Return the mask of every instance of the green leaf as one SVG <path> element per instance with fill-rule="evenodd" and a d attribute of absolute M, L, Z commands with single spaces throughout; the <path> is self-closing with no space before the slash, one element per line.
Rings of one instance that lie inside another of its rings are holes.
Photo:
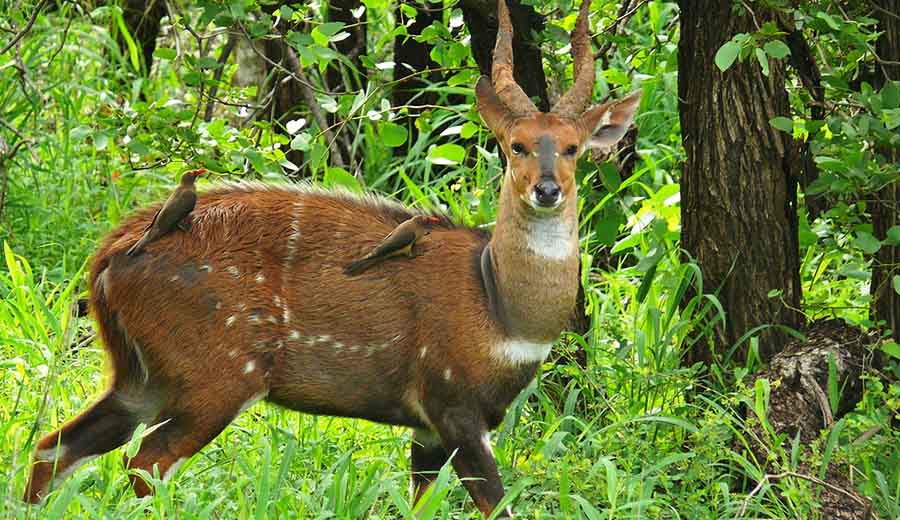
<path fill-rule="evenodd" d="M 894 109 L 900 107 L 900 82 L 889 82 L 881 89 L 882 105 L 882 109 Z"/>
<path fill-rule="evenodd" d="M 460 164 L 464 159 L 465 155 L 465 150 L 462 146 L 454 144 L 444 144 L 430 148 L 427 155 L 427 160 L 433 164 L 444 165 Z"/>
<path fill-rule="evenodd" d="M 316 30 L 322 34 L 328 37 L 334 36 L 336 34 L 346 25 L 344 22 L 326 22 L 316 27 Z"/>
<path fill-rule="evenodd" d="M 899 294 L 900 294 L 900 275 L 894 275 L 892 279 L 892 285 L 894 290 Z"/>
<path fill-rule="evenodd" d="M 763 47 L 765 53 L 772 57 L 776 59 L 782 59 L 789 55 L 790 55 L 790 49 L 786 44 L 779 40 L 773 40 L 766 43 Z"/>
<path fill-rule="evenodd" d="M 636 299 L 639 303 L 643 303 L 651 287 L 657 271 L 658 263 L 654 263 L 645 274 L 637 292 Z"/>
<path fill-rule="evenodd" d="M 382 122 L 379 126 L 380 130 L 380 134 L 383 144 L 389 147 L 398 147 L 402 145 L 406 142 L 408 137 L 406 128 L 400 125 L 390 122 Z"/>
<path fill-rule="evenodd" d="M 468 139 L 477 133 L 478 129 L 478 125 L 474 124 L 474 123 L 470 121 L 465 123 L 462 127 L 460 131 L 460 136 L 464 139 Z"/>
<path fill-rule="evenodd" d="M 216 69 L 222 67 L 222 64 L 220 63 L 214 58 L 210 56 L 205 56 L 197 59 L 197 66 L 202 69 Z"/>
<path fill-rule="evenodd" d="M 622 184 L 622 180 L 618 169 L 612 162 L 605 162 L 600 166 L 599 171 L 600 178 L 605 188 L 612 193 L 616 192 Z"/>
<path fill-rule="evenodd" d="M 792 119 L 785 117 L 780 116 L 773 118 L 769 121 L 771 126 L 779 130 L 786 132 L 793 132 L 793 123 Z"/>
<path fill-rule="evenodd" d="M 126 43 L 131 64 L 136 72 L 141 72 L 141 61 L 139 56 L 138 49 L 126 25 L 120 8 L 116 8 L 114 16 L 116 23 L 121 35 Z"/>
<path fill-rule="evenodd" d="M 741 50 L 741 46 L 733 41 L 729 41 L 720 47 L 715 56 L 715 63 L 719 69 L 723 72 L 730 68 L 737 58 Z"/>
<path fill-rule="evenodd" d="M 890 245 L 896 245 L 900 244 L 900 225 L 896 226 L 893 226 L 887 231 L 886 236 L 884 243 Z"/>
<path fill-rule="evenodd" d="M 177 53 L 175 49 L 161 47 L 154 50 L 153 56 L 159 59 L 169 60 L 173 60 L 177 57 Z"/>
<path fill-rule="evenodd" d="M 343 187 L 354 192 L 362 192 L 363 189 L 358 179 L 342 168 L 336 167 L 328 167 L 324 177 L 324 184 L 328 187 Z"/>
<path fill-rule="evenodd" d="M 834 30 L 839 30 L 840 26 L 838 22 L 832 17 L 828 14 L 820 10 L 816 15 L 820 19 L 824 20 L 829 27 Z"/>
<path fill-rule="evenodd" d="M 854 241 L 853 240 L 854 245 L 860 249 L 865 253 L 870 255 L 876 253 L 881 247 L 881 242 L 870 233 L 863 231 L 859 231 Z"/>
<path fill-rule="evenodd" d="M 880 347 L 881 350 L 890 356 L 896 359 L 900 360 L 900 344 L 893 341 L 887 341 L 882 343 Z M 895 289 L 896 291 L 897 278 L 899 277 L 895 276 Z"/>
<path fill-rule="evenodd" d="M 758 47 L 754 49 L 754 53 L 762 69 L 764 76 L 769 77 L 769 69 L 768 58 L 766 54 L 762 49 Z"/>
<path fill-rule="evenodd" d="M 304 151 L 308 151 L 310 147 L 311 136 L 306 132 L 302 132 L 297 135 L 291 140 L 290 145 L 291 149 L 296 150 Z"/>

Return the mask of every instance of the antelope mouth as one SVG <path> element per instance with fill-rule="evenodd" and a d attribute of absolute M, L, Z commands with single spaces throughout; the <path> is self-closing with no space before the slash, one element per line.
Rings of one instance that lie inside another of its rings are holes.
<path fill-rule="evenodd" d="M 559 213 L 565 201 L 565 197 L 560 194 L 554 201 L 541 201 L 537 195 L 532 190 L 532 192 L 521 197 L 526 206 L 532 210 L 536 214 L 540 216 L 552 216 Z"/>

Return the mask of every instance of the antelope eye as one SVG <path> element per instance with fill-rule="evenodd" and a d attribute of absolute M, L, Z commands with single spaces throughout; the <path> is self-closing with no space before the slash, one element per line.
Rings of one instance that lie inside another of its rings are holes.
<path fill-rule="evenodd" d="M 572 157 L 573 157 L 577 154 L 578 150 L 578 149 L 577 145 L 571 145 L 565 149 L 565 155 Z"/>
<path fill-rule="evenodd" d="M 520 143 L 516 142 L 511 144 L 511 150 L 513 154 L 514 155 L 518 155 L 523 154 L 525 150 L 523 145 Z"/>

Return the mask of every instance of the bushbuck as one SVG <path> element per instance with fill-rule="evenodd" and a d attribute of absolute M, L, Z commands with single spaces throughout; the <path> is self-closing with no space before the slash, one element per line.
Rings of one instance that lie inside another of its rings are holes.
<path fill-rule="evenodd" d="M 90 305 L 111 364 L 110 387 L 90 408 L 38 442 L 24 499 L 37 502 L 46 495 L 54 477 L 65 475 L 86 459 L 108 452 L 128 441 L 139 423 L 158 425 L 126 466 L 172 476 L 179 464 L 209 443 L 241 412 L 260 399 L 298 411 L 357 418 L 412 428 L 411 467 L 414 498 L 419 499 L 448 458 L 481 512 L 489 516 L 505 493 L 487 434 L 500 423 L 510 402 L 531 381 L 573 313 L 579 280 L 576 160 L 587 146 L 608 146 L 623 137 L 639 102 L 639 94 L 588 109 L 594 78 L 586 0 L 582 6 L 572 36 L 575 84 L 547 114 L 539 111 L 512 78 L 511 24 L 504 0 L 498 2 L 499 28 L 490 80 L 483 76 L 476 85 L 477 108 L 507 158 L 494 235 L 452 224 L 443 216 L 417 244 L 418 256 L 379 264 L 357 276 L 346 275 L 344 266 L 367 252 L 400 223 L 421 212 L 372 195 L 359 196 L 302 185 L 224 184 L 198 195 L 190 232 L 165 235 L 135 257 L 124 254 L 146 228 L 159 206 L 141 210 L 108 235 L 93 258 L 90 273 Z M 140 497 L 152 492 L 148 483 L 132 473 L 133 488 Z"/>

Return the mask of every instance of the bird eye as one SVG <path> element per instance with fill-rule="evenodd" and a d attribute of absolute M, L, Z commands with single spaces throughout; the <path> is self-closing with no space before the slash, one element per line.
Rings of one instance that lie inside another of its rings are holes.
<path fill-rule="evenodd" d="M 573 157 L 577 154 L 578 150 L 578 149 L 577 145 L 571 145 L 565 149 L 565 155 L 572 157 Z"/>
<path fill-rule="evenodd" d="M 515 142 L 516 143 L 512 143 L 511 148 L 513 155 L 518 155 L 523 154 L 525 150 L 523 145 L 521 143 Z"/>

